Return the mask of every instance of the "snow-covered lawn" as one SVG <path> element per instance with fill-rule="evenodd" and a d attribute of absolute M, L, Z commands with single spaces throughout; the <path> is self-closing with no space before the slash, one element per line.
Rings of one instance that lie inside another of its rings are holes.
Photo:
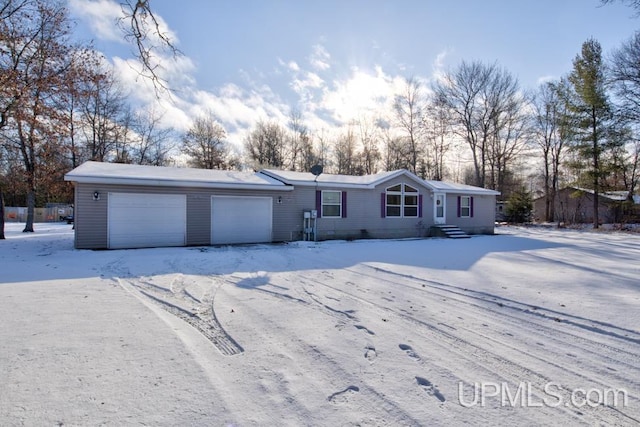
<path fill-rule="evenodd" d="M 0 425 L 373 425 L 637 425 L 640 421 L 640 239 L 638 235 L 499 227 L 496 235 L 460 240 L 443 239 L 335 242 L 104 251 L 73 250 L 73 232 L 67 224 L 36 224 L 36 233 L 21 234 L 22 224 L 6 224 L 6 241 L 0 241 Z"/>

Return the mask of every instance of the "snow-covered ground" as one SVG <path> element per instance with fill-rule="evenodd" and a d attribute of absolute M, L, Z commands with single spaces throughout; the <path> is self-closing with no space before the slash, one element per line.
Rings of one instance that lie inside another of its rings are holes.
<path fill-rule="evenodd" d="M 640 421 L 640 235 L 500 227 L 496 235 L 460 240 L 445 239 L 365 241 L 103 251 L 73 250 L 73 232 L 68 224 L 36 224 L 36 233 L 21 234 L 22 224 L 6 224 L 6 241 L 0 241 L 0 425 L 348 425 L 638 425 Z"/>

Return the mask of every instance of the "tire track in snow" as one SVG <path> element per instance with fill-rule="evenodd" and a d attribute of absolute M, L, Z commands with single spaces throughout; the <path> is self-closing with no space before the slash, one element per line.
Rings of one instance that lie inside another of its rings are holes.
<path fill-rule="evenodd" d="M 518 362 L 508 359 L 497 353 L 495 348 L 490 349 L 478 343 L 469 341 L 456 335 L 451 328 L 444 324 L 445 329 L 419 319 L 403 310 L 393 310 L 384 305 L 356 295 L 336 286 L 306 277 L 318 285 L 327 287 L 335 291 L 346 295 L 365 304 L 375 307 L 383 312 L 396 316 L 422 328 L 420 332 L 431 342 L 439 347 L 446 353 L 454 351 L 459 358 L 464 359 L 469 363 L 476 365 L 475 371 L 487 371 L 497 378 L 516 384 L 525 381 L 535 386 L 534 392 L 541 402 L 545 396 L 536 390 L 543 390 L 545 384 L 551 383 L 552 379 L 538 372 L 523 365 L 521 361 L 530 359 L 530 353 L 525 350 L 515 349 L 521 356 L 517 358 Z M 624 423 L 628 422 L 627 415 L 614 408 L 606 407 L 589 408 L 581 412 L 565 407 L 553 409 L 555 415 L 559 410 L 568 415 L 572 421 L 585 421 L 582 417 L 586 415 L 593 418 L 593 422 L 600 422 L 603 418 L 616 422 Z M 391 283 L 397 285 L 398 283 L 383 279 L 377 275 L 373 277 L 347 268 L 342 270 L 373 279 Z M 570 400 L 569 387 L 562 389 L 562 397 L 565 402 Z M 549 417 L 552 414 L 550 408 L 541 408 L 548 412 Z M 476 330 L 467 330 L 480 337 Z M 599 413 L 604 411 L 607 413 L 605 417 Z M 476 308 L 484 308 L 474 304 Z M 601 382 L 593 380 L 597 383 Z"/>
<path fill-rule="evenodd" d="M 381 425 L 422 425 L 421 421 L 414 418 L 384 394 L 379 392 L 360 377 L 357 373 L 344 367 L 332 357 L 321 350 L 315 345 L 293 334 L 288 334 L 282 344 L 282 350 L 289 354 L 294 353 L 302 359 L 297 359 L 296 366 L 322 367 L 322 381 L 340 385 L 337 390 L 326 397 L 327 402 L 338 405 L 355 405 L 360 412 L 367 414 L 376 414 L 385 418 Z M 254 321 L 249 323 L 260 323 L 264 330 L 273 331 L 283 330 L 281 326 L 270 319 L 263 316 L 249 305 L 241 303 L 237 298 L 227 293 L 227 298 L 235 299 L 234 306 L 243 306 L 241 311 L 246 313 L 251 312 L 250 316 L 259 318 L 260 322 Z M 339 310 L 327 310 L 321 302 L 315 303 L 306 302 L 299 299 L 288 299 L 286 300 L 316 310 L 332 318 L 344 321 L 345 317 Z M 366 347 L 364 357 L 371 362 L 374 357 L 375 349 Z M 296 414 L 308 412 L 308 408 L 300 407 L 295 409 Z M 233 285 L 233 281 L 228 277 L 222 279 Z M 317 385 L 307 384 L 307 387 L 317 388 Z M 289 403 L 297 399 L 284 398 Z M 327 420 L 316 420 L 321 423 Z M 355 321 L 346 317 L 348 321 Z M 258 347 L 255 351 L 261 351 Z M 306 362 L 300 360 L 305 358 Z"/>
<path fill-rule="evenodd" d="M 617 365 L 622 365 L 626 368 L 620 372 L 607 366 L 608 371 L 604 374 L 627 386 L 629 400 L 640 402 L 639 396 L 635 392 L 640 386 L 640 382 L 633 378 L 640 378 L 640 354 L 632 350 L 627 350 L 615 347 L 558 329 L 551 328 L 538 322 L 534 322 L 500 311 L 456 298 L 447 297 L 446 301 L 453 301 L 492 313 L 499 320 L 495 320 L 485 315 L 479 315 L 471 311 L 465 311 L 465 317 L 474 317 L 478 320 L 485 322 L 483 326 L 489 326 L 485 323 L 494 323 L 497 330 L 505 328 L 504 318 L 507 317 L 515 331 L 521 332 L 533 327 L 534 331 L 539 333 L 542 328 L 545 340 L 555 341 L 559 353 L 547 348 L 542 349 L 548 356 L 540 356 L 530 351 L 522 350 L 530 348 L 531 342 L 520 341 L 522 346 L 511 344 L 481 332 L 481 330 L 464 327 L 459 328 L 473 334 L 478 335 L 498 345 L 527 358 L 531 358 L 562 371 L 569 372 L 578 378 L 588 380 L 590 385 L 599 385 L 604 389 L 610 388 L 611 384 L 602 379 L 601 365 L 608 365 L 613 359 Z M 568 346 L 580 353 L 589 353 L 590 357 L 581 359 L 579 365 L 573 360 L 563 364 L 555 362 L 565 356 L 575 357 L 565 351 Z M 374 269 L 378 273 L 383 272 L 390 275 L 421 282 L 425 280 L 365 265 L 365 267 Z M 555 337 L 554 334 L 563 335 L 580 340 L 586 347 L 571 344 L 566 338 Z M 594 345 L 610 351 L 610 356 L 604 356 L 598 352 L 590 349 Z M 587 366 L 591 372 L 596 373 L 596 377 L 588 376 L 583 373 Z M 456 287 L 428 280 L 433 284 L 460 289 Z M 619 355 L 629 356 L 626 360 L 615 359 Z M 393 281 L 387 282 L 405 287 L 407 285 Z M 423 288 L 410 288 L 425 292 L 430 292 Z M 506 333 L 510 338 L 517 339 L 514 334 Z M 439 297 L 447 294 L 433 293 Z M 457 295 L 466 296 L 462 293 L 456 292 Z M 593 362 L 600 361 L 601 366 Z M 493 302 L 485 299 L 480 299 L 487 302 Z M 515 308 L 503 305 L 500 307 Z M 387 281 L 377 276 L 380 280 Z M 613 338 L 618 338 L 617 333 Z M 406 311 L 400 310 L 409 315 Z"/>
<path fill-rule="evenodd" d="M 599 327 L 590 328 L 584 325 L 577 326 L 575 321 L 568 321 L 569 315 L 552 310 L 536 307 L 497 297 L 485 293 L 472 291 L 439 282 L 409 276 L 370 266 L 365 266 L 375 270 L 377 274 L 381 272 L 392 276 L 410 280 L 418 284 L 427 285 L 428 289 L 424 287 L 413 287 L 396 281 L 386 280 L 390 283 L 422 292 L 434 294 L 452 301 L 491 313 L 500 319 L 499 325 L 504 326 L 504 319 L 507 318 L 517 332 L 526 329 L 532 329 L 547 339 L 553 341 L 560 347 L 576 349 L 583 353 L 591 354 L 589 360 L 599 360 L 604 363 L 610 358 L 617 357 L 616 362 L 625 366 L 626 371 L 637 371 L 640 378 L 640 354 L 634 348 L 629 350 L 600 341 L 591 339 L 569 331 L 550 327 L 545 323 L 552 320 L 584 329 L 588 332 L 600 333 L 605 337 L 615 338 L 623 340 L 626 345 L 634 345 L 637 341 L 634 335 L 640 336 L 637 332 L 625 329 L 615 333 L 610 333 L 603 329 L 607 327 L 614 328 L 618 327 L 601 322 Z M 467 317 L 475 317 L 478 321 L 491 322 L 496 322 L 484 315 L 476 315 L 472 312 L 464 311 Z M 533 319 L 525 318 L 506 312 L 509 310 L 535 317 Z M 459 297 L 490 303 L 490 306 L 485 306 L 459 298 Z M 632 335 L 631 339 L 620 335 L 627 332 Z M 580 341 L 584 346 L 579 346 L 572 341 Z M 499 306 L 501 310 L 493 309 L 495 305 Z M 595 346 L 601 351 L 593 351 Z M 546 316 L 545 311 L 553 313 Z M 508 336 L 515 338 L 514 333 Z M 620 360 L 620 356 L 624 356 L 624 360 Z M 628 379 L 627 375 L 620 379 Z M 604 350 L 606 354 L 600 352 Z"/>
<path fill-rule="evenodd" d="M 220 353 L 226 356 L 231 356 L 242 353 L 243 349 L 225 330 L 217 318 L 214 307 L 214 297 L 209 301 L 198 302 L 196 298 L 185 291 L 182 275 L 178 275 L 171 283 L 170 290 L 143 280 L 127 280 L 128 285 L 142 297 L 158 306 L 167 312 L 189 324 L 212 343 Z M 196 307 L 191 309 L 184 308 L 186 304 Z M 122 278 L 118 280 L 123 285 Z"/>

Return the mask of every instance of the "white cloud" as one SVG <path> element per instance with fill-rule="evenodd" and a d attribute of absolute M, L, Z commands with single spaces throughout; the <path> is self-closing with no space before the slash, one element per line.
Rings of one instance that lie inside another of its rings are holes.
<path fill-rule="evenodd" d="M 328 51 L 321 45 L 318 44 L 313 46 L 313 51 L 309 58 L 309 62 L 314 69 L 323 71 L 328 69 L 332 67 L 329 62 L 331 57 Z"/>
<path fill-rule="evenodd" d="M 446 66 L 445 61 L 447 57 L 448 57 L 450 53 L 448 49 L 447 49 L 438 53 L 432 65 L 432 75 L 434 80 L 439 80 L 443 78 L 446 72 Z"/>
<path fill-rule="evenodd" d="M 550 82 L 558 80 L 558 78 L 557 76 L 549 75 L 545 75 L 547 76 L 542 76 L 537 79 L 536 81 L 536 85 L 538 86 L 543 84 L 544 83 Z"/>
<path fill-rule="evenodd" d="M 319 76 L 315 73 L 311 72 L 302 72 L 300 77 L 295 77 L 291 82 L 291 86 L 298 95 L 303 99 L 308 99 L 312 98 L 311 90 L 321 88 L 324 84 L 324 80 Z"/>
<path fill-rule="evenodd" d="M 316 107 L 330 112 L 335 120 L 343 123 L 347 123 L 364 115 L 373 115 L 389 112 L 395 95 L 401 89 L 404 81 L 403 77 L 386 75 L 379 65 L 372 74 L 354 67 L 350 76 L 344 80 L 334 80 L 330 88 L 325 89 L 321 101 Z"/>
<path fill-rule="evenodd" d="M 191 58 L 184 56 L 174 58 L 160 52 L 158 60 L 165 65 L 159 72 L 173 90 L 170 95 L 157 92 L 150 80 L 140 75 L 140 65 L 137 59 L 113 57 L 111 62 L 125 89 L 134 108 L 148 109 L 155 108 L 159 113 L 163 113 L 162 125 L 183 132 L 187 130 L 195 117 L 206 114 L 213 114 L 226 129 L 228 140 L 237 151 L 241 151 L 246 136 L 259 120 L 273 120 L 285 126 L 288 121 L 290 108 L 294 105 L 301 113 L 304 121 L 312 133 L 322 134 L 330 140 L 352 121 L 367 118 L 373 120 L 391 113 L 394 96 L 402 90 L 405 84 L 403 76 L 386 73 L 379 65 L 370 70 L 353 67 L 346 75 L 329 77 L 329 61 L 332 55 L 323 47 L 315 44 L 306 69 L 294 60 L 285 61 L 277 59 L 279 69 L 269 76 L 239 69 L 241 84 L 226 83 L 213 90 L 201 90 L 194 76 L 197 68 Z M 269 79 L 276 76 L 290 87 L 295 95 L 293 99 L 274 91 L 275 83 Z M 445 56 L 439 56 L 434 63 L 439 64 Z"/>
<path fill-rule="evenodd" d="M 118 20 L 124 16 L 120 5 L 116 2 L 109 0 L 94 0 L 90 1 L 84 0 L 69 0 L 70 11 L 86 22 L 98 38 L 110 41 L 124 42 L 123 34 L 118 25 Z"/>

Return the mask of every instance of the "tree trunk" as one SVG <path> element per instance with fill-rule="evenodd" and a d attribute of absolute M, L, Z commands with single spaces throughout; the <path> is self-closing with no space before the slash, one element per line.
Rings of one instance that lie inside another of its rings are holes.
<path fill-rule="evenodd" d="M 545 212 L 544 217 L 546 222 L 552 221 L 553 219 L 551 216 L 551 205 L 552 201 L 550 191 L 550 186 L 549 155 L 548 150 L 544 149 L 544 183 L 545 205 Z"/>
<path fill-rule="evenodd" d="M 597 120 L 595 108 L 592 108 L 592 125 L 593 157 L 593 169 L 594 175 L 593 179 L 594 195 L 593 207 L 594 211 L 593 217 L 594 221 L 594 229 L 599 228 L 599 178 L 600 174 L 599 155 L 599 148 L 597 130 Z"/>
<path fill-rule="evenodd" d="M 34 232 L 34 228 L 33 226 L 34 222 L 35 206 L 35 191 L 32 186 L 31 187 L 27 195 L 27 220 L 23 232 Z"/>
<path fill-rule="evenodd" d="M 553 159 L 551 191 L 552 197 L 551 196 L 550 215 L 550 219 L 555 222 L 556 219 L 556 199 L 559 188 L 558 189 L 559 175 L 559 156 L 554 154 Z"/>
<path fill-rule="evenodd" d="M 0 190 L 0 240 L 4 240 L 5 238 L 4 230 L 5 226 L 5 219 L 4 221 L 5 211 L 4 198 L 3 193 L 1 188 Z"/>

